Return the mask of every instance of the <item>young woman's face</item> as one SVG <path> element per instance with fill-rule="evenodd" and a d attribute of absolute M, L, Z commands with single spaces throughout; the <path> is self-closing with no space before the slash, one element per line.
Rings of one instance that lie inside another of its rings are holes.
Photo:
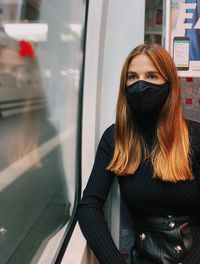
<path fill-rule="evenodd" d="M 166 83 L 166 81 L 159 72 L 151 60 L 148 56 L 144 54 L 142 54 L 135 56 L 131 61 L 128 69 L 127 80 L 127 86 L 132 84 L 139 80 L 143 80 L 149 82 L 157 84 L 162 84 Z"/>

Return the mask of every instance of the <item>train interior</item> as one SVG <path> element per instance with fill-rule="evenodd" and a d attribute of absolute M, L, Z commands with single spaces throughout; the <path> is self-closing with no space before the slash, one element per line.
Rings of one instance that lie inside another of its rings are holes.
<path fill-rule="evenodd" d="M 164 46 L 170 51 L 170 30 L 173 9 L 179 1 L 161 0 L 60 0 L 1 0 L 0 5 L 0 133 L 1 137 L 0 162 L 0 254 L 1 264 L 51 264 L 95 264 L 99 263 L 83 237 L 76 219 L 77 207 L 90 174 L 99 140 L 104 130 L 115 121 L 116 102 L 118 93 L 120 73 L 123 62 L 130 50 L 143 42 L 155 42 Z M 130 264 L 130 248 L 133 243 L 134 234 L 131 220 L 125 205 L 119 194 L 118 186 L 115 181 L 105 207 L 105 214 L 112 236 L 124 259 Z M 183 110 L 185 117 L 200 122 L 200 77 L 196 76 L 181 76 Z"/>

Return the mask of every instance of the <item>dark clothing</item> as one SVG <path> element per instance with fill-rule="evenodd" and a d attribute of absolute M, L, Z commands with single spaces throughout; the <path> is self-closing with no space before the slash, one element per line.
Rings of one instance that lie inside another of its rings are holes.
<path fill-rule="evenodd" d="M 181 264 L 187 253 L 191 248 L 195 240 L 196 234 L 200 228 L 200 218 L 196 216 L 177 216 L 167 215 L 163 216 L 151 215 L 135 215 L 134 220 L 135 237 L 133 245 L 131 249 L 131 264 Z"/>
<path fill-rule="evenodd" d="M 195 179 L 191 181 L 180 181 L 176 183 L 168 182 L 157 179 L 153 179 L 153 170 L 151 162 L 149 161 L 139 167 L 134 175 L 117 177 L 114 173 L 109 172 L 106 168 L 112 157 L 114 149 L 114 125 L 110 126 L 104 133 L 101 139 L 98 147 L 95 161 L 92 172 L 80 203 L 78 216 L 81 229 L 89 244 L 99 260 L 101 264 L 125 264 L 126 262 L 121 256 L 113 241 L 103 215 L 103 207 L 108 195 L 114 177 L 118 178 L 121 194 L 134 220 L 134 215 L 141 214 L 168 215 L 176 215 L 183 216 L 194 215 L 200 212 L 200 124 L 192 121 L 187 121 L 191 143 L 192 155 L 193 172 Z M 155 140 L 155 131 L 156 115 L 151 120 L 147 116 L 139 120 L 143 120 L 139 125 L 145 139 L 150 149 L 153 145 Z M 192 248 L 188 252 L 182 263 L 187 264 L 200 264 L 200 229 L 195 238 Z"/>

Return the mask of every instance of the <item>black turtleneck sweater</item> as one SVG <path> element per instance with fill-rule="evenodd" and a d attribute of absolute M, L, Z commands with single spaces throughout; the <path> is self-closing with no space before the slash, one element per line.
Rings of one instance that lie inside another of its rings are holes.
<path fill-rule="evenodd" d="M 192 121 L 187 121 L 193 155 L 192 160 L 195 179 L 191 181 L 180 181 L 176 183 L 166 182 L 159 179 L 153 179 L 153 170 L 150 161 L 140 166 L 134 174 L 129 176 L 117 176 L 105 169 L 112 158 L 114 147 L 114 124 L 106 129 L 100 141 L 97 151 L 95 161 L 89 180 L 85 189 L 79 207 L 78 214 L 78 218 L 81 229 L 88 242 L 101 264 L 125 264 L 126 262 L 120 254 L 112 238 L 103 214 L 103 207 L 109 193 L 113 179 L 117 177 L 121 194 L 133 218 L 135 214 L 139 213 L 143 214 L 172 215 L 193 215 L 200 212 L 200 124 Z M 156 121 L 156 115 L 141 115 L 137 117 L 140 131 L 150 149 L 155 141 Z M 182 264 L 200 264 L 200 232 L 198 233 L 192 249 L 187 254 Z"/>

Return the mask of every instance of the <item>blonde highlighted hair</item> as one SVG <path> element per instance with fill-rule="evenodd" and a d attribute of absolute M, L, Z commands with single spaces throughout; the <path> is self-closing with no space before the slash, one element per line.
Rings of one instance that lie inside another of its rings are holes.
<path fill-rule="evenodd" d="M 165 181 L 175 182 L 183 180 L 192 180 L 193 178 L 190 165 L 190 145 L 187 125 L 182 115 L 181 100 L 181 95 L 180 84 L 175 65 L 169 53 L 164 48 L 157 44 L 144 44 L 135 48 L 128 56 L 123 66 L 121 75 L 120 86 L 117 105 L 115 132 L 115 144 L 114 155 L 107 169 L 121 176 L 129 174 L 134 174 L 141 162 L 151 157 L 154 171 L 154 176 Z M 170 90 L 169 95 L 159 115 L 157 123 L 157 142 L 150 153 L 142 136 L 138 131 L 136 121 L 134 120 L 134 116 L 127 104 L 125 92 L 127 80 L 127 75 L 130 62 L 136 55 L 144 54 L 149 57 L 165 80 L 170 83 Z"/>

